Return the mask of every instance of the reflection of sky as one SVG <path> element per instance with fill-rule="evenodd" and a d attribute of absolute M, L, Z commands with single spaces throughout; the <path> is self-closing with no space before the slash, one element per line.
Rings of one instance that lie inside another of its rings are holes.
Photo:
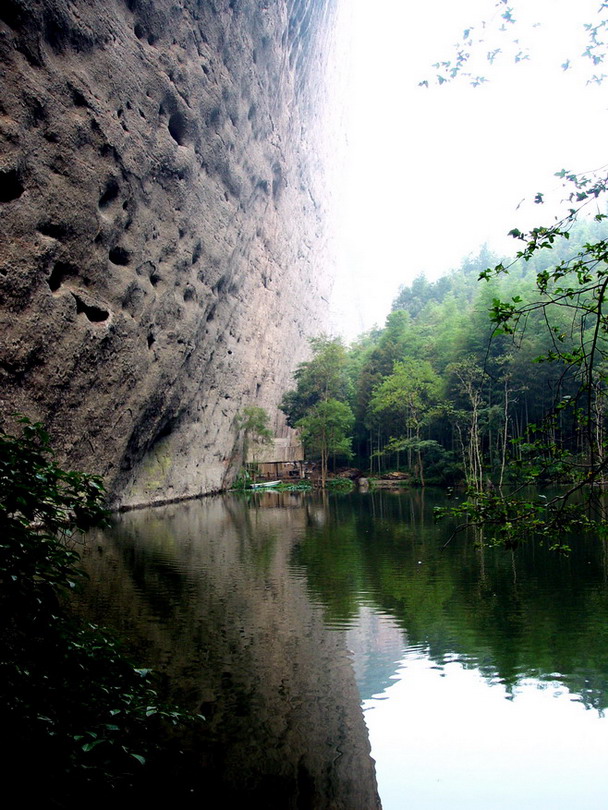
<path fill-rule="evenodd" d="M 375 612 L 370 606 L 362 605 L 356 622 L 349 627 L 346 633 L 346 645 L 352 653 L 353 667 L 361 699 L 365 700 L 388 687 L 406 648 L 406 642 L 403 632 L 392 617 Z"/>
<path fill-rule="evenodd" d="M 398 664 L 390 686 L 363 703 L 384 810 L 454 808 L 473 810 L 509 810 L 527 808 L 538 810 L 598 810 L 608 805 L 608 721 L 593 711 L 589 711 L 559 683 L 524 679 L 510 696 L 500 683 L 491 683 L 475 669 L 466 669 L 455 660 L 440 667 L 419 651 L 410 651 Z"/>

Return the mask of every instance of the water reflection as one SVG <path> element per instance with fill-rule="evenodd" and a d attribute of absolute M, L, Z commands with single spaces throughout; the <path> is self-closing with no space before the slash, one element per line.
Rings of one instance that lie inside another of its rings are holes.
<path fill-rule="evenodd" d="M 475 667 L 490 680 L 498 679 L 511 692 L 524 677 L 559 679 L 588 706 L 602 712 L 608 703 L 608 596 L 605 549 L 599 539 L 582 538 L 569 557 L 559 556 L 533 545 L 514 552 L 478 547 L 473 538 L 463 535 L 444 548 L 451 526 L 433 522 L 433 506 L 445 504 L 441 494 L 417 493 L 406 495 L 375 493 L 365 496 L 335 498 L 322 528 L 311 529 L 296 550 L 295 560 L 306 569 L 311 595 L 324 606 L 327 623 L 334 627 L 356 623 L 361 604 L 370 605 L 381 615 L 390 616 L 404 634 L 404 646 L 426 649 L 430 658 L 440 665 L 456 656 L 465 667 Z"/>
<path fill-rule="evenodd" d="M 521 680 L 514 695 L 498 682 L 489 682 L 476 668 L 465 668 L 460 660 L 438 665 L 427 656 L 409 651 L 400 662 L 391 686 L 364 703 L 384 810 L 397 810 L 407 805 L 418 808 L 488 808 L 506 810 L 517 808 L 568 810 L 575 807 L 591 810 L 605 806 L 608 793 L 605 765 L 608 755 L 608 721 L 585 709 L 559 682 L 542 682 L 531 679 Z"/>
<path fill-rule="evenodd" d="M 193 743 L 201 775 L 201 797 L 212 804 L 244 803 L 253 808 L 379 808 L 373 765 L 351 662 L 341 634 L 326 631 L 321 608 L 308 599 L 305 580 L 288 572 L 293 546 L 306 534 L 307 510 L 287 498 L 281 505 L 263 496 L 249 503 L 231 497 L 125 514 L 118 519 L 113 531 L 93 537 L 87 563 L 95 587 L 89 591 L 89 609 L 136 640 L 138 656 L 165 674 L 169 692 L 206 716 L 206 737 Z"/>
<path fill-rule="evenodd" d="M 199 764 L 216 795 L 267 808 L 374 808 L 377 804 L 374 773 L 356 687 L 363 702 L 385 810 L 458 806 L 470 808 L 569 807 L 601 807 L 608 796 L 602 765 L 608 752 L 604 710 L 608 702 L 608 599 L 606 550 L 600 541 L 583 537 L 568 559 L 532 546 L 510 553 L 481 546 L 465 535 L 445 546 L 452 527 L 433 522 L 432 507 L 444 504 L 442 494 L 381 492 L 343 496 L 261 493 L 248 498 L 228 497 L 122 515 L 113 531 L 91 543 L 88 561 L 95 586 L 89 593 L 89 608 L 136 639 L 140 656 L 166 674 L 168 689 L 208 715 L 209 739 L 201 743 Z"/>
<path fill-rule="evenodd" d="M 596 808 L 606 805 L 608 786 L 605 769 L 608 753 L 608 729 L 603 714 L 608 701 L 608 600 L 605 547 L 595 538 L 582 538 L 568 559 L 532 546 L 511 552 L 483 547 L 465 535 L 445 546 L 452 527 L 432 523 L 432 506 L 444 504 L 438 495 L 375 493 L 366 502 L 357 496 L 335 501 L 322 530 L 309 532 L 296 557 L 308 572 L 310 591 L 325 608 L 327 622 L 334 626 L 349 624 L 359 681 L 384 810 L 399 810 L 407 805 L 428 810 L 445 806 L 470 808 Z M 328 573 L 335 566 L 339 573 L 334 583 L 347 591 L 335 593 Z"/>

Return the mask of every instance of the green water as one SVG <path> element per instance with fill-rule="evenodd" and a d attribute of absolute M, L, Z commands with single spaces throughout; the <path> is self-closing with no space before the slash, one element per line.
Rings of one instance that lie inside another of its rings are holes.
<path fill-rule="evenodd" d="M 122 515 L 111 532 L 93 537 L 86 557 L 92 583 L 85 600 L 93 615 L 116 625 L 131 638 L 138 658 L 163 673 L 168 693 L 206 714 L 208 734 L 193 744 L 209 795 L 267 808 L 374 808 L 377 785 L 384 810 L 451 808 L 602 808 L 608 804 L 608 725 L 603 713 L 608 703 L 608 565 L 605 544 L 582 537 L 567 559 L 531 545 L 513 552 L 479 546 L 473 537 L 460 535 L 445 546 L 451 526 L 433 523 L 433 507 L 446 504 L 442 493 L 378 493 L 354 495 L 259 494 L 247 499 L 229 496 Z"/>

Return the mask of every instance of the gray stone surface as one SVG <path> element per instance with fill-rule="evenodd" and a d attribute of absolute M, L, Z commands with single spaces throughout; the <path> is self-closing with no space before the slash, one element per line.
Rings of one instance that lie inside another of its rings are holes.
<path fill-rule="evenodd" d="M 329 195 L 323 172 L 325 153 L 320 134 L 325 102 L 323 76 L 332 34 L 333 0 L 103 0 L 2 0 L 0 11 L 0 406 L 4 419 L 16 410 L 48 424 L 63 463 L 103 474 L 116 504 L 135 505 L 211 492 L 227 484 L 239 460 L 234 416 L 251 403 L 274 410 L 295 366 L 306 354 L 306 336 L 322 329 L 328 270 L 324 224 Z"/>

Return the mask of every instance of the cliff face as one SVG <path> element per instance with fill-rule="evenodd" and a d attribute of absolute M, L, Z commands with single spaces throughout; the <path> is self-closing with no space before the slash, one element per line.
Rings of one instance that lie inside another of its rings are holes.
<path fill-rule="evenodd" d="M 64 463 L 104 474 L 116 501 L 130 505 L 199 494 L 220 488 L 231 476 L 236 462 L 234 416 L 247 404 L 273 408 L 306 349 L 306 336 L 322 328 L 326 275 L 324 213 L 328 198 L 322 171 L 323 70 L 330 47 L 334 0 L 104 0 L 2 0 L 0 7 L 0 398 L 3 417 L 17 410 L 48 424 Z"/>

